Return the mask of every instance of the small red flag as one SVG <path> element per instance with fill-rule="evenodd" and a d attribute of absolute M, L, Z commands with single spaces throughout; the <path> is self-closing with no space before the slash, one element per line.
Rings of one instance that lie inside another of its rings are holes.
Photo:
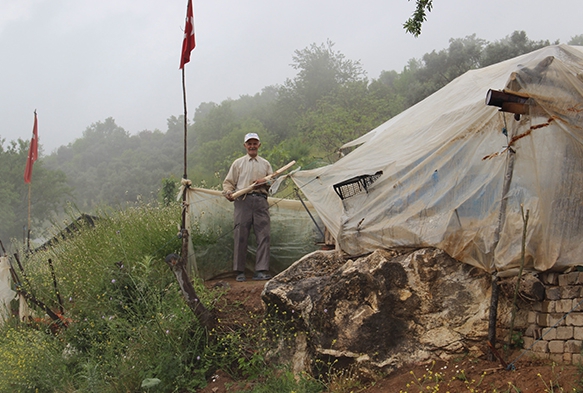
<path fill-rule="evenodd" d="M 37 159 L 38 155 L 38 130 L 37 115 L 35 110 L 34 114 L 34 118 L 33 135 L 30 144 L 29 149 L 25 171 L 24 175 L 24 179 L 25 183 L 30 183 L 31 181 L 33 165 Z"/>
<path fill-rule="evenodd" d="M 192 0 L 188 0 L 188 2 L 186 18 L 183 43 L 182 47 L 181 60 L 179 69 L 183 69 L 184 65 L 190 61 L 190 56 L 191 52 L 195 47 L 194 22 L 192 3 Z"/>

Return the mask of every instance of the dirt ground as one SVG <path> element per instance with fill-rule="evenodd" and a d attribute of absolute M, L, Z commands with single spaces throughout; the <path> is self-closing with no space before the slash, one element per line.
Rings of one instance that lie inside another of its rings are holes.
<path fill-rule="evenodd" d="M 440 361 L 423 364 L 409 364 L 390 374 L 349 389 L 345 386 L 330 387 L 330 393 L 350 392 L 377 393 L 406 392 L 410 393 L 431 392 L 481 392 L 485 393 L 498 392 L 518 393 L 533 392 L 583 392 L 583 368 L 577 365 L 563 364 L 555 364 L 548 360 L 536 360 L 521 355 L 520 351 L 503 355 L 509 363 L 515 364 L 514 370 L 509 371 L 498 361 L 488 361 L 486 355 L 477 358 L 463 357 L 446 362 Z M 243 321 L 255 318 L 255 322 L 263 316 L 263 306 L 260 295 L 266 282 L 248 280 L 244 282 L 237 282 L 231 278 L 205 282 L 207 287 L 217 286 L 225 289 L 226 293 L 218 306 L 229 319 Z M 219 370 L 209 379 L 207 387 L 196 391 L 200 393 L 218 393 L 251 391 L 252 385 L 244 381 L 235 381 L 225 372 Z"/>

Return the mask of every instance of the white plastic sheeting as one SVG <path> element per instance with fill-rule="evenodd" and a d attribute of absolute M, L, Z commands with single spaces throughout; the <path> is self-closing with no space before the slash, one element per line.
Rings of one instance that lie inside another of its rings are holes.
<path fill-rule="evenodd" d="M 431 246 L 441 248 L 457 259 L 489 271 L 502 271 L 518 266 L 521 259 L 522 233 L 524 226 L 520 205 L 529 211 L 526 244 L 526 267 L 543 271 L 550 269 L 561 270 L 581 263 L 583 226 L 583 48 L 558 44 L 482 69 L 469 71 L 429 97 L 356 140 L 346 144 L 343 148 L 358 147 L 334 164 L 321 168 L 293 173 L 292 178 L 313 205 L 324 223 L 336 238 L 340 248 L 351 255 L 365 253 L 380 247 L 407 246 Z M 528 112 L 517 121 L 512 113 L 502 112 L 496 107 L 485 105 L 488 89 L 513 91 L 528 98 Z M 383 173 L 366 191 L 342 200 L 332 186 L 357 176 L 372 175 L 378 171 Z M 500 221 L 502 192 L 507 175 L 511 175 L 509 192 L 505 195 L 507 207 Z M 510 150 L 515 151 L 513 168 L 508 169 Z M 501 221 L 499 241 L 495 235 Z"/>
<path fill-rule="evenodd" d="M 187 195 L 189 210 L 190 222 L 189 226 L 210 235 L 213 242 L 205 245 L 195 241 L 194 250 L 198 273 L 202 279 L 209 279 L 225 273 L 231 273 L 233 268 L 233 223 L 234 205 L 225 198 L 220 191 L 197 188 L 189 188 Z M 306 254 L 318 249 L 318 245 L 323 239 L 316 224 L 323 230 L 323 225 L 311 204 L 305 200 L 305 208 L 299 200 L 291 200 L 268 197 L 271 225 L 271 247 L 270 270 L 279 273 Z M 253 234 L 250 238 L 247 266 L 251 272 L 254 268 L 256 247 Z"/>
<path fill-rule="evenodd" d="M 16 296 L 16 292 L 11 289 L 11 281 L 10 268 L 9 264 L 8 257 L 2 256 L 0 259 L 0 324 L 2 324 L 9 318 L 10 314 L 10 303 Z"/>

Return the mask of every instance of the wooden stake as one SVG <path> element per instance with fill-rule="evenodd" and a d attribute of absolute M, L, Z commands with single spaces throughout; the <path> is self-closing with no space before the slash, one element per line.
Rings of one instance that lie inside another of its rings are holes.
<path fill-rule="evenodd" d="M 498 225 L 494 234 L 493 252 L 495 258 L 495 251 L 500 239 L 500 234 L 506 218 L 508 199 L 508 194 L 512 180 L 515 157 L 515 151 L 509 147 L 507 151 L 508 153 L 508 162 L 503 187 L 499 216 Z M 499 290 L 497 273 L 495 272 L 492 277 L 492 292 L 489 313 L 489 319 L 488 340 L 490 345 L 495 346 L 496 342 L 496 324 L 497 318 L 498 296 Z M 489 355 L 489 361 L 493 360 L 492 354 Z"/>

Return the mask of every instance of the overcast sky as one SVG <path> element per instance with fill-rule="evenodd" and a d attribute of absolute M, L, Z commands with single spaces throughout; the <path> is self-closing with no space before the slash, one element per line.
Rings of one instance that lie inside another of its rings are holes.
<path fill-rule="evenodd" d="M 181 75 L 179 65 L 187 0 L 0 0 L 0 137 L 7 141 L 31 138 L 34 109 L 38 113 L 40 142 L 46 154 L 81 137 L 84 130 L 93 123 L 113 117 L 118 125 L 133 134 L 146 129 L 166 131 L 167 118 L 183 114 Z M 335 49 L 351 60 L 360 60 L 370 79 L 377 78 L 382 70 L 401 71 L 410 58 L 420 59 L 426 52 L 448 48 L 450 38 L 461 38 L 473 34 L 491 42 L 504 38 L 517 30 L 524 30 L 529 39 L 568 42 L 572 37 L 583 33 L 581 0 L 436 0 L 420 37 L 416 38 L 404 32 L 402 26 L 415 9 L 414 0 L 193 0 L 197 45 L 186 68 L 188 115 L 190 119 L 201 102 L 216 102 L 260 92 L 263 87 L 279 84 L 296 75 L 291 65 L 294 51 L 331 40 Z"/>

